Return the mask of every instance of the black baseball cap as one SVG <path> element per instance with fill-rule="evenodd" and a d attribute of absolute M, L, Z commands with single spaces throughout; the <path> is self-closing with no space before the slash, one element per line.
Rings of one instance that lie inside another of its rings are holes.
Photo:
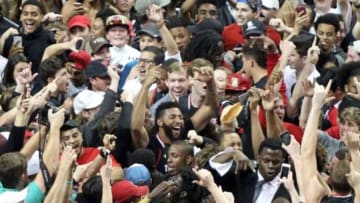
<path fill-rule="evenodd" d="M 105 78 L 106 77 L 111 77 L 108 75 L 107 68 L 102 62 L 102 60 L 94 60 L 96 61 L 92 61 L 87 67 L 85 71 L 86 75 L 88 78 L 99 77 Z"/>

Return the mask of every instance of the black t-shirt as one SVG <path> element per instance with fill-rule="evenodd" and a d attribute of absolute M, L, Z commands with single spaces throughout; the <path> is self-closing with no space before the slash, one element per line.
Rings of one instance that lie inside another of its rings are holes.
<path fill-rule="evenodd" d="M 147 148 L 151 150 L 155 153 L 156 161 L 156 169 L 162 173 L 166 173 L 167 171 L 167 152 L 169 145 L 165 144 L 163 146 L 157 135 L 158 132 L 154 130 L 154 128 L 153 127 L 149 136 L 149 143 L 147 147 Z M 190 119 L 188 119 L 184 121 L 184 127 L 182 131 L 181 132 L 181 139 L 186 139 L 188 131 L 194 129 L 193 125 Z"/>
<path fill-rule="evenodd" d="M 320 202 L 323 203 L 353 203 L 354 201 L 354 197 L 352 194 L 351 196 L 341 197 L 326 197 Z"/>

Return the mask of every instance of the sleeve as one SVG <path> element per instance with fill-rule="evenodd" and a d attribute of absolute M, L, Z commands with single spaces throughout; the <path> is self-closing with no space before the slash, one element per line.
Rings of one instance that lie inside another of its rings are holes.
<path fill-rule="evenodd" d="M 20 151 L 23 146 L 23 142 L 26 128 L 25 127 L 21 127 L 13 126 L 13 128 L 12 128 L 8 139 L 5 145 L 1 150 L 0 148 L 0 154 L 3 154 L 9 152 Z"/>
<path fill-rule="evenodd" d="M 226 153 L 229 153 L 233 151 L 233 149 L 232 148 L 228 148 L 223 151 L 218 153 L 210 158 L 209 161 L 209 166 L 217 172 L 220 176 L 224 176 L 225 174 L 229 172 L 233 164 L 233 162 L 232 160 L 228 162 L 224 163 L 218 163 L 213 161 L 215 158 Z"/>
<path fill-rule="evenodd" d="M 37 203 L 42 202 L 45 196 L 45 194 L 39 187 L 35 182 L 31 182 L 28 186 L 28 192 L 26 197 L 25 198 L 24 202 L 27 203 Z"/>
<path fill-rule="evenodd" d="M 179 51 L 174 55 L 170 56 L 166 50 L 165 52 L 165 60 L 163 61 L 165 61 L 172 58 L 178 60 L 181 64 L 183 61 L 182 60 L 180 51 Z"/>

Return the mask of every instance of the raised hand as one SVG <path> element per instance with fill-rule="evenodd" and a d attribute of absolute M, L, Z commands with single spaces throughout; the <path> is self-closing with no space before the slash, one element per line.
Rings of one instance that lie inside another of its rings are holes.
<path fill-rule="evenodd" d="M 75 150 L 72 149 L 72 147 L 68 146 L 63 150 L 61 157 L 60 166 L 62 166 L 68 168 L 72 167 L 73 164 L 77 157 L 77 155 L 75 151 Z"/>
<path fill-rule="evenodd" d="M 48 13 L 43 17 L 42 22 L 51 22 L 58 21 L 62 20 L 62 16 L 61 14 L 57 14 L 53 12 L 50 12 Z"/>
<path fill-rule="evenodd" d="M 161 65 L 155 65 L 154 67 L 154 65 L 150 67 L 148 72 L 146 76 L 145 82 L 143 83 L 150 85 L 157 82 L 159 80 L 161 73 L 159 69 L 160 69 Z"/>
<path fill-rule="evenodd" d="M 233 153 L 233 160 L 235 161 L 236 165 L 235 173 L 237 173 L 241 171 L 245 171 L 249 169 L 253 171 L 253 172 L 257 171 L 255 169 L 255 167 L 251 161 L 244 153 L 239 150 L 234 150 Z"/>
<path fill-rule="evenodd" d="M 65 116 L 65 109 L 61 109 L 54 113 L 52 109 L 51 108 L 48 112 L 48 115 L 49 121 L 51 125 L 52 126 L 59 127 L 59 128 L 64 124 Z"/>
<path fill-rule="evenodd" d="M 307 56 L 310 62 L 311 63 L 315 65 L 318 62 L 320 53 L 320 48 L 316 45 L 317 39 L 317 38 L 315 35 L 312 46 L 308 51 Z"/>
<path fill-rule="evenodd" d="M 202 144 L 204 140 L 202 136 L 198 135 L 195 130 L 190 130 L 187 135 L 188 137 L 188 143 L 192 144 L 197 145 L 197 146 Z"/>
<path fill-rule="evenodd" d="M 282 147 L 291 157 L 294 156 L 299 155 L 300 157 L 301 149 L 300 145 L 297 141 L 293 135 L 290 135 L 291 137 L 289 145 L 285 145 L 283 142 Z"/>
<path fill-rule="evenodd" d="M 213 185 L 215 184 L 214 179 L 210 171 L 203 169 L 197 170 L 193 168 L 193 172 L 196 174 L 199 179 L 200 180 L 195 180 L 192 182 L 198 185 L 203 187 L 208 188 Z"/>
<path fill-rule="evenodd" d="M 156 23 L 160 22 L 164 20 L 163 13 L 163 9 L 159 6 L 155 4 L 151 4 L 147 10 L 147 15 L 148 19 L 154 22 L 155 23 Z"/>
<path fill-rule="evenodd" d="M 350 150 L 351 149 L 358 150 L 360 145 L 360 134 L 355 132 L 347 131 L 348 132 L 344 132 L 344 136 L 342 136 L 341 140 L 345 143 L 346 147 Z"/>
<path fill-rule="evenodd" d="M 31 82 L 37 77 L 38 73 L 32 74 L 31 68 L 32 64 L 31 62 L 29 63 L 28 64 L 26 69 L 25 69 L 21 72 L 19 74 L 16 78 L 17 83 L 18 83 L 23 86 L 24 86 L 31 83 Z"/>
<path fill-rule="evenodd" d="M 262 36 L 251 36 L 250 39 L 254 40 L 258 40 L 263 42 L 263 46 L 268 52 L 268 53 L 272 54 L 277 52 L 278 51 L 276 45 L 274 41 L 268 37 L 264 35 L 260 35 Z"/>
<path fill-rule="evenodd" d="M 307 80 L 303 80 L 305 81 L 302 81 L 302 85 L 304 92 L 304 96 L 308 97 L 312 97 L 314 94 L 314 85 L 311 81 Z"/>
<path fill-rule="evenodd" d="M 160 198 L 165 197 L 165 196 L 170 194 L 171 196 L 171 192 L 173 192 L 176 188 L 176 186 L 174 182 L 170 180 L 168 181 L 163 181 L 158 185 L 154 188 L 148 196 L 151 199 L 159 197 Z"/>
<path fill-rule="evenodd" d="M 269 24 L 272 28 L 276 30 L 276 31 L 281 33 L 289 31 L 289 29 L 285 24 L 281 18 L 272 18 L 271 20 L 270 18 Z"/>
<path fill-rule="evenodd" d="M 117 137 L 113 134 L 105 134 L 103 138 L 103 144 L 105 148 L 111 151 L 113 151 L 114 150 L 116 145 L 116 141 Z"/>
<path fill-rule="evenodd" d="M 117 80 L 117 82 L 120 78 L 118 71 L 118 68 L 114 65 L 110 65 L 109 67 L 108 65 L 107 71 L 109 75 L 112 80 Z"/>
<path fill-rule="evenodd" d="M 265 111 L 272 111 L 275 107 L 276 102 L 280 99 L 279 98 L 275 96 L 275 95 L 273 91 L 268 89 L 269 90 L 263 90 L 260 95 L 261 95 L 261 100 L 262 106 Z"/>
<path fill-rule="evenodd" d="M 314 95 L 312 99 L 312 107 L 321 108 L 325 103 L 329 102 L 335 98 L 333 96 L 328 98 L 328 93 L 332 83 L 332 80 L 330 80 L 325 88 L 324 86 L 315 83 L 314 91 Z"/>

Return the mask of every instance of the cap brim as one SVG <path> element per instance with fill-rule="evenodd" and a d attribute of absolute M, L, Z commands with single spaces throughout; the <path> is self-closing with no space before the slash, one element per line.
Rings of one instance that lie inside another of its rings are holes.
<path fill-rule="evenodd" d="M 149 193 L 149 189 L 148 186 L 137 186 L 135 190 L 135 194 L 137 197 L 141 197 L 144 196 Z"/>
<path fill-rule="evenodd" d="M 245 34 L 246 37 L 255 36 L 259 36 L 263 34 L 264 34 L 264 32 L 257 30 L 253 30 L 255 31 L 251 31 Z"/>
<path fill-rule="evenodd" d="M 67 27 L 69 28 L 69 30 L 76 26 L 85 28 L 89 26 L 90 25 L 84 24 L 86 23 L 77 22 L 75 24 L 74 22 L 71 26 Z"/>
<path fill-rule="evenodd" d="M 99 45 L 93 50 L 92 49 L 92 54 L 93 54 L 97 53 L 100 49 L 106 46 L 107 47 L 112 47 L 112 45 L 108 43 L 104 43 Z"/>
<path fill-rule="evenodd" d="M 156 34 L 153 32 L 149 30 L 143 29 L 144 30 L 140 30 L 138 33 L 138 35 L 145 34 L 151 36 L 153 38 L 160 38 L 160 35 Z"/>

